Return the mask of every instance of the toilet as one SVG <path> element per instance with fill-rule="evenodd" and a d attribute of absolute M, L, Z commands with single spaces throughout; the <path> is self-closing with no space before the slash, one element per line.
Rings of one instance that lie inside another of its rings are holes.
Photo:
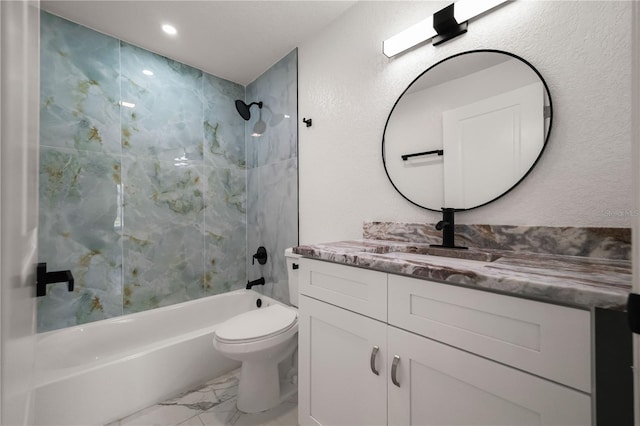
<path fill-rule="evenodd" d="M 274 407 L 297 391 L 295 377 L 290 377 L 295 374 L 296 362 L 287 376 L 289 386 L 281 386 L 281 376 L 279 364 L 293 356 L 298 344 L 298 314 L 297 310 L 298 300 L 298 268 L 294 264 L 301 256 L 293 253 L 289 247 L 285 252 L 288 280 L 290 306 L 275 303 L 240 314 L 220 324 L 214 334 L 213 345 L 224 356 L 242 362 L 239 381 L 237 405 L 238 410 L 247 413 L 257 413 Z"/>

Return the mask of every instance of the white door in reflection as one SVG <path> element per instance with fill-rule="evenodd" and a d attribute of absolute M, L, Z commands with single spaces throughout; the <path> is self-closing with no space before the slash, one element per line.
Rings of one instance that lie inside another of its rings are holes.
<path fill-rule="evenodd" d="M 542 83 L 535 83 L 460 107 L 443 112 L 444 185 L 445 207 L 468 208 L 480 205 L 501 195 L 525 175 L 539 154 L 544 143 L 544 89 Z"/>

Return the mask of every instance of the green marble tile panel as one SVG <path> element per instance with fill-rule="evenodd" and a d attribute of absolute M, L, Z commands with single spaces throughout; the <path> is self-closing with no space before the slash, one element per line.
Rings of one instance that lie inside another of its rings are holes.
<path fill-rule="evenodd" d="M 250 280 L 263 275 L 267 282 L 265 289 L 265 294 L 288 304 L 287 270 L 284 252 L 286 248 L 298 245 L 298 196 L 297 157 L 279 162 L 247 170 L 247 204 L 248 208 L 247 227 L 247 268 Z M 269 261 L 264 265 L 251 265 L 251 257 L 259 245 L 264 245 L 269 255 Z"/>
<path fill-rule="evenodd" d="M 247 146 L 247 163 L 249 168 L 258 167 L 297 157 L 297 137 L 298 131 L 297 98 L 298 89 L 297 80 L 297 48 L 285 56 L 246 87 L 246 97 L 248 102 L 263 101 L 263 112 L 262 117 L 267 125 L 266 131 L 259 137 L 252 137 L 253 127 L 259 118 L 252 108 L 252 115 L 245 128 L 245 135 Z"/>
<path fill-rule="evenodd" d="M 122 314 L 122 257 L 121 234 L 122 221 L 120 204 L 121 196 L 121 172 L 119 156 L 76 150 L 42 147 L 40 151 L 39 226 L 38 244 L 39 248 L 38 258 L 40 262 L 46 262 L 50 271 L 71 269 L 75 279 L 75 290 L 69 294 L 66 289 L 66 284 L 56 284 L 49 287 L 47 296 L 38 299 L 38 331 L 44 331 L 111 317 Z"/>
<path fill-rule="evenodd" d="M 121 42 L 122 86 L 122 101 L 135 106 L 122 108 L 122 144 L 123 152 L 131 155 L 168 160 L 185 156 L 192 160 L 202 160 L 203 152 L 203 122 L 202 71 L 134 46 Z M 142 73 L 149 70 L 153 75 Z"/>
<path fill-rule="evenodd" d="M 246 248 L 246 171 L 235 169 L 221 169 L 205 167 L 205 172 L 207 177 L 206 186 L 205 243 L 205 291 L 208 295 L 221 293 L 243 288 L 246 283 L 246 268 L 245 264 Z"/>
<path fill-rule="evenodd" d="M 123 305 L 125 313 L 137 312 L 201 297 L 203 293 L 204 273 L 204 240 L 203 231 L 204 199 L 201 167 L 195 164 L 185 164 L 179 161 L 165 161 L 126 157 L 123 161 L 124 179 L 124 221 L 125 225 L 124 248 L 124 272 Z"/>
<path fill-rule="evenodd" d="M 120 136 L 119 98 L 120 94 L 119 71 L 119 41 L 115 39 L 42 11 L 41 16 L 40 63 L 40 81 L 41 101 L 40 110 L 41 146 L 63 147 L 110 153 L 121 153 Z"/>
<path fill-rule="evenodd" d="M 249 280 L 264 276 L 266 284 L 263 290 L 265 294 L 288 304 L 287 270 L 284 254 L 285 249 L 298 244 L 298 193 L 297 132 L 298 128 L 297 101 L 297 49 L 288 54 L 246 87 L 247 100 L 263 100 L 266 112 L 263 117 L 267 124 L 267 131 L 258 138 L 250 136 L 254 121 L 253 116 L 246 127 L 247 153 L 247 247 L 246 264 Z M 269 255 L 269 261 L 264 265 L 251 264 L 251 257 L 260 245 L 265 247 Z"/>
<path fill-rule="evenodd" d="M 245 122 L 235 108 L 235 99 L 244 100 L 244 89 L 241 85 L 204 73 L 203 91 L 204 95 L 204 136 L 205 140 L 204 153 L 205 164 L 221 168 L 239 168 L 243 169 L 246 167 L 245 140 L 244 132 Z"/>
<path fill-rule="evenodd" d="M 125 314 L 143 311 L 203 297 L 203 238 L 198 229 L 177 225 L 165 228 L 164 232 L 153 233 L 147 240 L 140 240 L 134 237 L 127 237 L 124 242 L 125 250 L 123 305 L 123 310 Z"/>
<path fill-rule="evenodd" d="M 47 296 L 38 300 L 38 331 L 45 331 L 167 305 L 244 287 L 246 279 L 246 167 L 245 122 L 235 110 L 235 99 L 245 99 L 244 87 L 49 14 L 41 12 L 41 141 L 39 258 L 49 263 L 49 270 L 72 269 L 76 279 L 76 290 L 68 293 L 65 284 L 50 285 Z"/>

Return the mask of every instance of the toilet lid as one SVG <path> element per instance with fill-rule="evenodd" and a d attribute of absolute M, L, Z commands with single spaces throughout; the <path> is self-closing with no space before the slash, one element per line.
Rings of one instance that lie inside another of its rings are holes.
<path fill-rule="evenodd" d="M 277 304 L 274 304 L 269 306 L 249 311 L 234 317 L 222 323 L 215 332 L 215 334 L 218 340 L 238 343 L 241 342 L 265 338 L 279 334 L 291 328 L 294 324 L 297 318 L 297 313 L 293 310 Z"/>

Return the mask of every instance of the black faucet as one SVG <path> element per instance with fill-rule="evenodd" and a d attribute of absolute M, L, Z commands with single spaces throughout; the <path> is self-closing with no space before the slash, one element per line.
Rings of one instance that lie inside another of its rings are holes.
<path fill-rule="evenodd" d="M 246 287 L 246 289 L 251 289 L 253 286 L 258 285 L 263 285 L 265 284 L 265 280 L 264 277 L 259 277 L 261 278 L 252 281 L 248 281 Z"/>
<path fill-rule="evenodd" d="M 430 247 L 442 248 L 457 249 L 467 249 L 467 247 L 459 246 L 455 246 L 455 222 L 454 218 L 455 208 L 446 208 L 442 207 L 443 216 L 443 220 L 439 221 L 435 226 L 437 230 L 442 230 L 443 234 L 442 245 L 437 245 L 431 244 Z"/>
<path fill-rule="evenodd" d="M 257 251 L 252 257 L 252 266 L 255 262 L 256 259 L 260 265 L 264 265 L 267 261 L 268 255 L 267 257 L 267 252 L 264 246 L 260 246 L 257 250 Z"/>

